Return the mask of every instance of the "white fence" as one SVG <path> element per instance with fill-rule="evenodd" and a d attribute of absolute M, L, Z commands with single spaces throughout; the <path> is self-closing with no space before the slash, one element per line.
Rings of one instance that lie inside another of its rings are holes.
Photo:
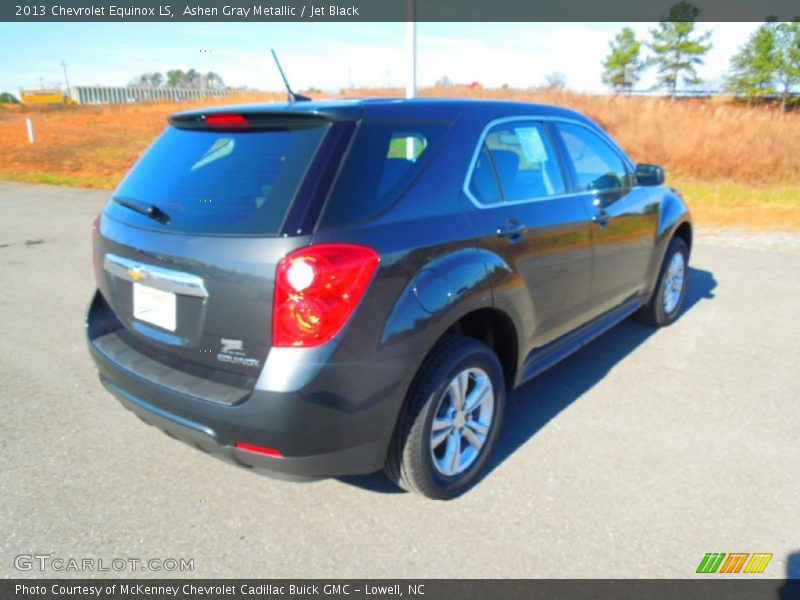
<path fill-rule="evenodd" d="M 177 101 L 213 97 L 224 97 L 236 92 L 235 90 L 223 89 L 199 89 L 164 87 L 119 87 L 97 86 L 72 86 L 71 91 L 71 97 L 74 102 L 82 104 L 119 104 L 158 101 Z"/>

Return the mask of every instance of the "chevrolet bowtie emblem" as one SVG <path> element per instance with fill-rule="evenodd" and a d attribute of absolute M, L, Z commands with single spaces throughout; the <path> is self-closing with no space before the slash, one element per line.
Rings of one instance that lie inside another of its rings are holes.
<path fill-rule="evenodd" d="M 127 273 L 133 281 L 140 281 L 146 279 L 148 276 L 146 272 L 139 267 L 133 267 L 135 268 L 128 269 Z"/>

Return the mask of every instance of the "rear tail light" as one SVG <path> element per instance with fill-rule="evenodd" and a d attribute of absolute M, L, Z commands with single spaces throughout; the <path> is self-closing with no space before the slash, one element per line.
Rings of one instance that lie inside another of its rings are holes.
<path fill-rule="evenodd" d="M 205 121 L 208 126 L 213 127 L 227 128 L 232 127 L 245 127 L 248 125 L 248 121 L 243 115 L 234 113 L 214 113 L 206 116 Z"/>
<path fill-rule="evenodd" d="M 285 347 L 300 346 L 306 347 L 319 345 L 328 341 L 341 331 L 366 291 L 379 264 L 379 255 L 375 250 L 362 246 L 346 244 L 319 244 L 293 251 L 284 257 L 277 266 L 273 313 L 273 346 Z"/>

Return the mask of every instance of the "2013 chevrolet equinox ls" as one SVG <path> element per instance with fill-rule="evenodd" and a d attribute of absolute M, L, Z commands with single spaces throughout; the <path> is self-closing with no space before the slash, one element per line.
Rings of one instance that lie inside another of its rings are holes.
<path fill-rule="evenodd" d="M 371 472 L 382 468 L 401 486 L 434 498 L 451 498 L 466 490 L 484 468 L 500 433 L 506 394 L 634 312 L 657 327 L 675 321 L 684 300 L 692 227 L 688 209 L 677 192 L 663 186 L 664 173 L 658 166 L 634 163 L 600 127 L 581 114 L 557 107 L 496 101 L 379 99 L 244 106 L 180 112 L 116 190 L 95 224 L 93 256 L 98 287 L 87 316 L 89 345 L 104 385 L 130 410 L 172 436 L 237 464 L 288 478 L 314 478 Z"/>

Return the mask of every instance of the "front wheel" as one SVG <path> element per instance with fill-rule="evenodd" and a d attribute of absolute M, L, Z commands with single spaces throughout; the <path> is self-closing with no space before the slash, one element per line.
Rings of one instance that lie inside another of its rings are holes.
<path fill-rule="evenodd" d="M 689 249 L 683 239 L 675 237 L 670 242 L 659 275 L 656 287 L 648 304 L 643 307 L 639 313 L 640 320 L 648 324 L 660 327 L 670 325 L 677 319 L 684 304 L 688 280 L 688 269 Z"/>
<path fill-rule="evenodd" d="M 437 499 L 450 499 L 462 493 L 472 485 L 479 476 L 495 446 L 504 412 L 505 400 L 505 385 L 501 366 L 493 350 L 478 340 L 460 336 L 447 336 L 437 346 L 419 372 L 409 393 L 407 404 L 388 456 L 385 471 L 390 478 L 403 488 Z"/>

